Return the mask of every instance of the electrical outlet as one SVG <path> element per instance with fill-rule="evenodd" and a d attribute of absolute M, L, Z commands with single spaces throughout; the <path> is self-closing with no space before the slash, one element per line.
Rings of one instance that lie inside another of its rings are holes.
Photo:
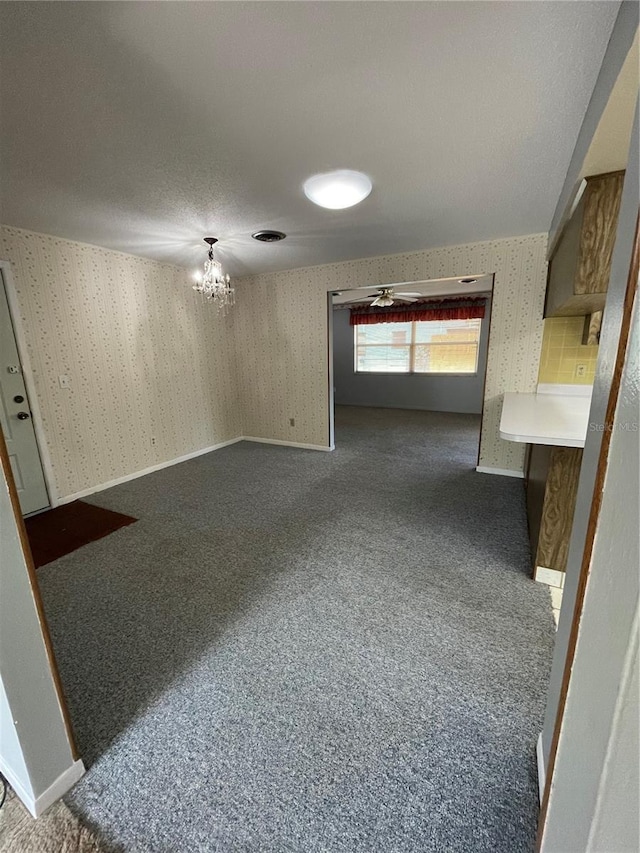
<path fill-rule="evenodd" d="M 295 418 L 290 418 L 289 421 L 289 425 L 292 427 L 296 426 L 295 425 Z"/>
<path fill-rule="evenodd" d="M 576 377 L 582 377 L 586 376 L 586 372 L 587 366 L 584 364 L 577 364 L 576 367 L 575 373 Z"/>

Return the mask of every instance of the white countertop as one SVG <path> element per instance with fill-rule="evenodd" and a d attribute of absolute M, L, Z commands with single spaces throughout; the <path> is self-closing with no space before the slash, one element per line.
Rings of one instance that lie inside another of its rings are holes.
<path fill-rule="evenodd" d="M 517 442 L 572 447 L 584 447 L 587 432 L 591 398 L 591 386 L 572 386 L 580 391 L 569 390 L 564 386 L 557 386 L 560 392 L 549 390 L 552 386 L 546 385 L 543 391 L 541 386 L 538 393 L 505 393 L 499 431 L 501 438 Z"/>

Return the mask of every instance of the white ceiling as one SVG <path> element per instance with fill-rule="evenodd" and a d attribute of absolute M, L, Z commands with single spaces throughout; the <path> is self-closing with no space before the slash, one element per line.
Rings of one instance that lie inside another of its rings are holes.
<path fill-rule="evenodd" d="M 156 3 L 148 2 L 0 3 L 2 105 L 1 222 L 190 266 L 204 260 L 203 235 L 221 237 L 220 254 L 232 274 L 274 270 L 547 230 L 619 4 L 611 2 L 244 2 Z M 300 191 L 303 180 L 314 172 L 341 167 L 360 169 L 372 176 L 374 191 L 361 205 L 343 212 L 314 207 Z M 289 234 L 283 243 L 267 245 L 250 240 L 252 230 L 271 227 Z"/>
<path fill-rule="evenodd" d="M 592 140 L 581 170 L 581 177 L 625 169 L 627 165 L 631 135 L 638 95 L 640 80 L 640 54 L 638 32 L 617 78 Z"/>

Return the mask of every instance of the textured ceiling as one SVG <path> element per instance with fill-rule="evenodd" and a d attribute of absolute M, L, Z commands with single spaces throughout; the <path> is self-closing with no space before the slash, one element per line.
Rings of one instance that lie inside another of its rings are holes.
<path fill-rule="evenodd" d="M 415 292 L 426 296 L 435 297 L 452 295 L 472 295 L 490 293 L 493 288 L 493 274 L 480 275 L 471 283 L 464 284 L 460 279 L 454 278 L 436 279 L 421 281 L 410 281 L 400 282 L 384 286 L 393 286 L 398 293 L 407 292 Z M 333 304 L 338 305 L 354 301 L 361 296 L 365 297 L 379 290 L 379 285 L 341 291 L 333 296 Z"/>
<path fill-rule="evenodd" d="M 204 259 L 203 235 L 220 236 L 219 254 L 232 274 L 274 270 L 547 230 L 617 11 L 617 2 L 398 2 L 0 3 L 2 129 L 0 222 L 181 264 L 196 265 Z M 309 173 L 341 167 L 363 170 L 373 178 L 374 192 L 362 205 L 341 212 L 318 209 L 305 199 L 300 186 Z M 289 234 L 283 243 L 267 245 L 250 240 L 252 230 L 274 227 Z"/>
<path fill-rule="evenodd" d="M 640 83 L 639 39 L 637 34 L 619 74 L 592 140 L 581 170 L 581 176 L 586 176 L 625 169 L 627 164 L 632 130 Z"/>

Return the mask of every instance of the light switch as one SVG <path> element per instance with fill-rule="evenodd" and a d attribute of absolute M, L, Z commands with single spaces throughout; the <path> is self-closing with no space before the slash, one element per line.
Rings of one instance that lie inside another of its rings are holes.
<path fill-rule="evenodd" d="M 71 388 L 71 381 L 69 375 L 59 375 L 58 380 L 59 378 L 59 384 L 61 388 L 66 389 Z"/>

